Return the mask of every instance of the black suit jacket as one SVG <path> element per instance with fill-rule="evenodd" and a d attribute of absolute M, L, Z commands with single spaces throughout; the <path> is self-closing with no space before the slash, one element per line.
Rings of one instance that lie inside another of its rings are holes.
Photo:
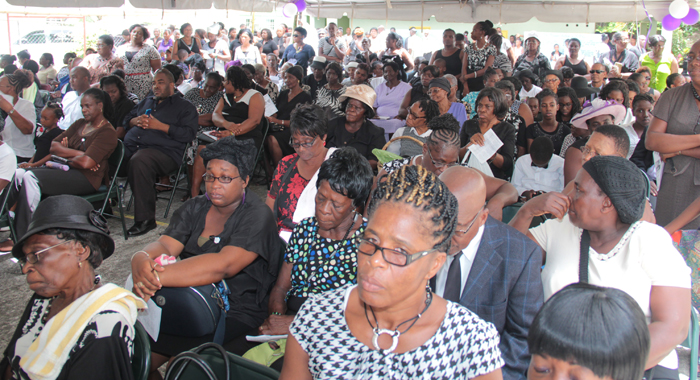
<path fill-rule="evenodd" d="M 486 321 L 494 324 L 500 335 L 500 348 L 505 364 L 502 370 L 504 380 L 526 379 L 526 373 L 530 360 L 527 344 L 527 339 L 529 328 L 536 314 L 543 304 L 544 299 L 540 273 L 542 262 L 542 252 L 540 247 L 527 237 L 513 228 L 489 216 L 484 226 L 484 232 L 461 296 L 460 303 Z"/>

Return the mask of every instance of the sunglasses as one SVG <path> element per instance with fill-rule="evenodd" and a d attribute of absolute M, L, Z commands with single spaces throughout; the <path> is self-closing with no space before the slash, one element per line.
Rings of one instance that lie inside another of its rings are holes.
<path fill-rule="evenodd" d="M 590 74 L 601 74 L 605 72 L 604 70 L 590 70 Z"/>

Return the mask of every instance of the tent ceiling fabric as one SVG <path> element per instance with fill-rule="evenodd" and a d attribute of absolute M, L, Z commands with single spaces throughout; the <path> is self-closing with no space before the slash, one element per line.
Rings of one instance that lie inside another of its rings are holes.
<path fill-rule="evenodd" d="M 57 8 L 93 8 L 112 7 L 117 8 L 122 6 L 125 0 L 7 0 L 7 3 L 14 6 L 28 7 Z"/>
<path fill-rule="evenodd" d="M 274 9 L 274 5 L 272 2 L 257 0 L 189 0 L 128 0 L 134 7 L 139 8 L 162 9 L 168 10 L 181 9 L 209 9 L 213 6 L 218 9 L 224 9 L 259 12 L 272 12 Z M 87 1 L 85 0 L 72 0 L 75 1 Z M 42 1 L 40 0 L 31 0 L 34 1 Z"/>
<path fill-rule="evenodd" d="M 460 22 L 471 23 L 487 19 L 495 23 L 510 23 L 525 22 L 534 17 L 543 22 L 574 22 L 585 23 L 640 20 L 647 19 L 641 1 L 626 0 L 582 1 L 541 1 L 521 0 L 485 1 L 481 0 L 465 2 L 440 0 L 436 1 L 424 0 L 425 8 L 423 14 L 426 21 L 433 14 L 438 22 Z M 329 18 L 340 18 L 345 14 L 352 16 L 352 4 L 354 4 L 354 19 L 396 20 L 420 22 L 422 9 L 420 0 L 403 0 L 391 1 L 392 8 L 387 9 L 387 0 L 357 0 L 352 2 L 337 0 L 321 0 L 320 5 L 318 0 L 307 0 L 308 7 L 306 11 L 316 17 Z M 668 13 L 668 1 L 646 0 L 647 10 L 659 20 Z M 691 7 L 698 4 L 691 0 Z"/>

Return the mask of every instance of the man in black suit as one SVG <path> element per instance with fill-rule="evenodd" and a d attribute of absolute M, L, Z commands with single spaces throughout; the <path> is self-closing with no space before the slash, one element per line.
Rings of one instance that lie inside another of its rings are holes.
<path fill-rule="evenodd" d="M 494 324 L 500 335 L 500 348 L 505 364 L 502 370 L 504 380 L 525 379 L 530 360 L 527 343 L 528 332 L 531 323 L 543 303 L 543 289 L 540 276 L 542 257 L 541 249 L 524 235 L 509 226 L 489 217 L 488 210 L 484 207 L 486 200 L 486 186 L 480 175 L 473 169 L 458 166 L 447 169 L 439 177 L 457 198 L 459 206 L 458 223 L 447 260 L 431 283 L 436 294 L 466 307 L 483 319 Z"/>

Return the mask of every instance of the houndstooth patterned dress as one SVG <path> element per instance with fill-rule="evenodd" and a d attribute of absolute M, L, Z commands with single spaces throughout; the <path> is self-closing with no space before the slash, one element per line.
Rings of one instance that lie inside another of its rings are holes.
<path fill-rule="evenodd" d="M 498 333 L 493 325 L 482 320 L 475 314 L 458 304 L 449 301 L 443 322 L 435 334 L 421 346 L 405 353 L 386 353 L 382 350 L 377 351 L 358 341 L 352 334 L 346 322 L 344 313 L 349 295 L 355 286 L 349 286 L 311 296 L 303 305 L 290 327 L 290 332 L 309 356 L 309 369 L 314 379 L 469 379 L 492 372 L 504 365 L 498 345 L 499 341 Z"/>

